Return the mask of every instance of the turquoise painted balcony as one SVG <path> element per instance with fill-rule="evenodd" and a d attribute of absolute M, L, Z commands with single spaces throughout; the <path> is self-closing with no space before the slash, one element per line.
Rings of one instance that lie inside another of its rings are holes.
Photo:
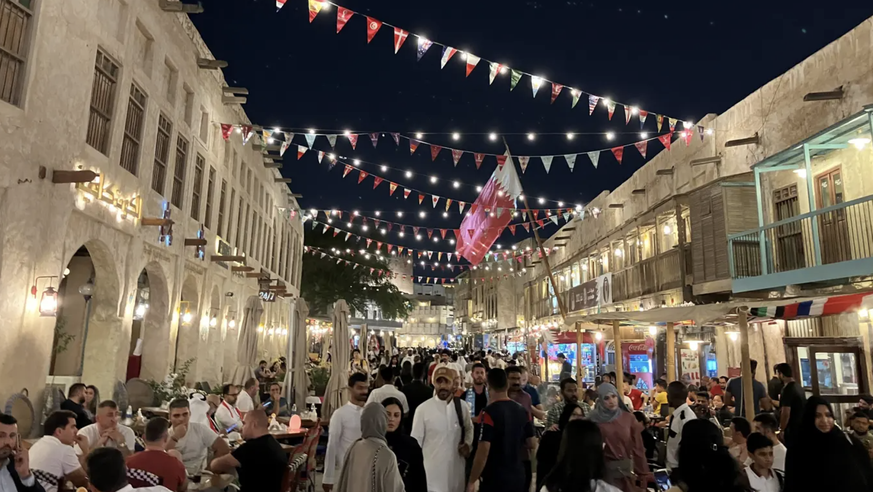
<path fill-rule="evenodd" d="M 728 251 L 733 293 L 778 290 L 790 285 L 813 287 L 841 284 L 873 276 L 873 143 L 870 138 L 873 121 L 873 105 L 865 110 L 802 142 L 753 166 L 756 190 L 759 228 L 727 235 Z"/>

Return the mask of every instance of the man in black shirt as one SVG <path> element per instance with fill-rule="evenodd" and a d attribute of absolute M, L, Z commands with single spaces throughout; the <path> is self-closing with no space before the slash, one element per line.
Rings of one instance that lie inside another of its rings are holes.
<path fill-rule="evenodd" d="M 480 428 L 479 443 L 468 482 L 467 491 L 472 492 L 481 477 L 480 492 L 525 492 L 525 475 L 522 463 L 522 450 L 534 448 L 534 439 L 533 426 L 528 412 L 520 405 L 508 397 L 508 381 L 506 373 L 501 369 L 492 369 L 487 376 L 491 403 L 485 409 L 480 418 Z"/>
<path fill-rule="evenodd" d="M 242 433 L 245 443 L 229 454 L 213 459 L 210 468 L 214 473 L 228 473 L 236 469 L 238 473 L 240 485 L 240 492 L 281 492 L 282 483 L 288 464 L 288 459 L 280 444 L 268 431 L 268 419 L 263 409 L 257 409 L 246 413 Z"/>
<path fill-rule="evenodd" d="M 485 367 L 481 362 L 476 362 L 472 367 L 471 375 L 473 380 L 473 386 L 465 391 L 464 396 L 464 400 L 470 407 L 472 420 L 474 427 L 474 433 L 471 453 L 466 462 L 466 477 L 469 477 L 477 448 L 481 425 L 480 420 L 480 415 L 488 404 L 489 393 L 486 384 L 486 372 Z"/>
<path fill-rule="evenodd" d="M 60 404 L 60 409 L 72 411 L 76 414 L 76 424 L 77 428 L 81 429 L 93 423 L 91 419 L 88 415 L 83 406 L 85 399 L 85 394 L 86 386 L 81 383 L 75 383 L 69 387 L 68 399 Z"/>
<path fill-rule="evenodd" d="M 799 426 L 801 421 L 806 398 L 803 388 L 794 380 L 792 367 L 786 363 L 782 363 L 775 367 L 776 373 L 784 385 L 780 397 L 780 416 L 779 420 L 781 429 L 783 434 L 783 440 L 787 447 L 790 447 L 790 443 Z"/>
<path fill-rule="evenodd" d="M 559 353 L 557 356 L 558 360 L 561 365 L 561 370 L 559 376 L 559 381 L 572 377 L 572 366 L 563 353 Z"/>
<path fill-rule="evenodd" d="M 434 389 L 425 384 L 423 380 L 425 373 L 425 364 L 421 362 L 413 364 L 413 381 L 409 384 L 404 385 L 401 391 L 406 396 L 409 409 L 407 420 L 407 428 L 411 428 L 415 412 L 418 406 L 424 402 L 432 398 L 434 394 Z"/>

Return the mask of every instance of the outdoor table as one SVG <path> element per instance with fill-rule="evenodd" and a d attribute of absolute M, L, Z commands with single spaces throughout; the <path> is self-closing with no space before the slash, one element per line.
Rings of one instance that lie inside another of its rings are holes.
<path fill-rule="evenodd" d="M 269 432 L 273 437 L 278 440 L 290 439 L 301 438 L 306 435 L 306 431 L 301 429 L 300 431 L 296 432 L 289 432 L 285 430 L 274 432 Z"/>

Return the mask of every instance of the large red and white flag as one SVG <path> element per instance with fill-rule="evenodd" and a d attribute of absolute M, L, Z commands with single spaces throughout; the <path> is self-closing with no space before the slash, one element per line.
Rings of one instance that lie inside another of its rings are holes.
<path fill-rule="evenodd" d="M 519 208 L 514 204 L 516 200 L 522 193 L 521 184 L 508 150 L 505 155 L 507 158 L 506 165 L 497 167 L 473 205 L 470 212 L 464 219 L 460 228 L 461 233 L 457 240 L 457 252 L 473 265 L 478 265 L 495 242 L 504 228 L 509 224 L 513 214 L 502 214 L 492 213 L 498 210 Z"/>

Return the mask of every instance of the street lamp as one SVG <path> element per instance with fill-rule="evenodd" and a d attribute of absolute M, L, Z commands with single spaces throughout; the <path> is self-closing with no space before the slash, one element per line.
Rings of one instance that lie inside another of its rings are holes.
<path fill-rule="evenodd" d="M 54 317 L 57 315 L 58 301 L 58 293 L 52 286 L 48 286 L 43 292 L 40 300 L 39 307 L 40 316 L 45 317 Z"/>

